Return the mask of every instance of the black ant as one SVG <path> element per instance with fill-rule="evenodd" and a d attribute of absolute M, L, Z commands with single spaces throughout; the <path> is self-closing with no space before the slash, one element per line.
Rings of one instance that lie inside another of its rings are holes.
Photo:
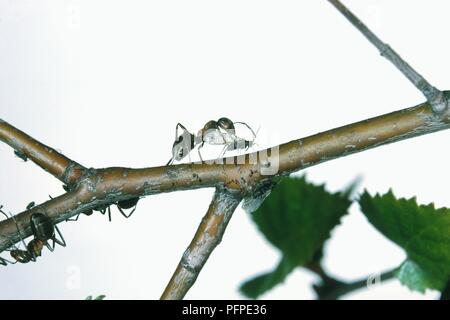
<path fill-rule="evenodd" d="M 137 207 L 138 202 L 140 199 L 140 197 L 135 197 L 128 199 L 119 201 L 114 203 L 117 207 L 122 215 L 126 218 L 130 218 L 135 211 Z M 112 221 L 110 205 L 100 205 L 98 207 L 84 211 L 79 214 L 74 218 L 65 220 L 68 221 L 78 221 L 80 214 L 84 214 L 84 215 L 88 216 L 92 215 L 94 211 L 99 212 L 104 215 L 108 212 L 108 217 L 110 222 Z M 73 189 L 67 185 L 63 185 L 63 189 L 67 192 L 69 192 Z M 134 209 L 127 215 L 123 210 L 131 209 L 132 208 Z"/>
<path fill-rule="evenodd" d="M 53 251 L 55 247 L 55 243 L 65 247 L 66 245 L 65 241 L 59 229 L 45 214 L 37 212 L 38 213 L 33 213 L 30 217 L 30 224 L 32 231 L 35 240 L 38 240 L 44 243 L 50 251 Z M 27 211 L 35 207 L 35 202 L 32 202 L 27 205 Z M 49 239 L 53 241 L 53 246 L 51 247 L 48 243 Z M 61 239 L 61 240 L 56 239 L 55 230 Z"/>
<path fill-rule="evenodd" d="M 120 213 L 126 218 L 130 218 L 131 216 L 135 211 L 137 207 L 138 202 L 140 199 L 140 197 L 136 197 L 128 199 L 119 201 L 115 203 L 114 203 L 117 207 Z M 79 214 L 73 219 L 69 219 L 66 221 L 77 221 L 80 215 L 81 214 L 87 215 L 88 216 L 92 215 L 94 211 L 100 212 L 100 213 L 104 215 L 108 212 L 108 216 L 110 223 L 112 220 L 111 210 L 110 206 L 112 205 L 101 205 L 97 207 L 96 208 L 87 210 Z M 130 213 L 126 214 L 123 210 L 131 209 L 132 207 L 133 209 Z"/>
<path fill-rule="evenodd" d="M 20 231 L 15 220 L 15 218 L 11 215 L 16 223 L 17 229 L 19 232 L 19 236 L 22 242 L 26 248 L 26 250 L 22 250 L 17 248 L 12 242 L 8 236 L 8 239 L 11 243 L 13 249 L 6 250 L 9 251 L 11 256 L 15 261 L 13 262 L 0 256 L 0 265 L 7 266 L 7 264 L 25 263 L 29 263 L 31 261 L 36 261 L 36 258 L 41 255 L 41 252 L 44 245 L 42 241 L 35 239 L 31 240 L 27 246 L 20 235 Z M 0 210 L 1 213 L 5 215 L 8 220 L 8 218 L 5 212 Z M 0 209 L 2 208 L 0 205 Z"/>
<path fill-rule="evenodd" d="M 61 233 L 56 225 L 44 214 L 39 212 L 37 213 L 33 213 L 30 217 L 30 224 L 34 238 L 26 245 L 21 236 L 21 240 L 27 250 L 19 249 L 13 245 L 13 249 L 9 250 L 11 256 L 16 262 L 12 262 L 4 258 L 0 257 L 0 264 L 5 266 L 8 264 L 14 264 L 18 262 L 23 264 L 36 261 L 37 257 L 41 256 L 43 247 L 46 246 L 50 251 L 54 251 L 56 244 L 66 247 L 66 243 Z M 10 215 L 16 224 L 16 226 L 20 237 L 20 230 L 16 221 L 13 215 Z M 1 210 L 2 207 L 0 206 L 0 212 L 4 214 L 8 218 L 7 214 Z M 61 240 L 57 239 L 55 231 L 57 232 Z M 48 244 L 51 239 L 53 241 L 52 245 Z"/>
<path fill-rule="evenodd" d="M 30 223 L 33 235 L 35 240 L 41 241 L 50 251 L 54 251 L 56 244 L 66 247 L 66 243 L 59 229 L 52 221 L 49 217 L 42 213 L 37 212 L 32 214 L 30 218 Z M 58 234 L 61 239 L 57 239 L 56 234 Z M 49 244 L 50 239 L 52 241 L 52 245 Z"/>
<path fill-rule="evenodd" d="M 190 151 L 199 145 L 198 152 L 201 162 L 203 159 L 200 151 L 203 147 L 205 143 L 212 145 L 223 145 L 224 147 L 219 157 L 219 158 L 223 157 L 226 151 L 232 151 L 242 149 L 246 150 L 255 144 L 256 135 L 250 126 L 243 122 L 234 122 L 227 118 L 223 117 L 216 121 L 212 120 L 207 122 L 201 130 L 196 135 L 188 131 L 182 124 L 178 123 L 176 127 L 175 140 L 172 149 L 172 157 L 166 165 L 171 165 L 175 160 L 180 161 L 188 155 L 190 156 Z M 247 140 L 236 135 L 236 124 L 241 124 L 247 127 L 251 132 L 253 136 L 253 140 Z M 179 136 L 178 132 L 180 127 L 184 132 Z"/>

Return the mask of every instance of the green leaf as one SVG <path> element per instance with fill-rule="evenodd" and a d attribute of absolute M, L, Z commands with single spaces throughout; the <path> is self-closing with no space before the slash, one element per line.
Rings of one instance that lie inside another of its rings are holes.
<path fill-rule="evenodd" d="M 274 271 L 270 272 L 257 276 L 243 284 L 240 289 L 243 294 L 250 298 L 255 299 L 265 292 L 268 291 L 277 285 L 285 280 L 286 276 L 294 270 L 296 266 L 290 263 L 286 260 L 282 259 Z"/>
<path fill-rule="evenodd" d="M 450 209 L 446 208 L 435 209 L 434 204 L 424 205 L 418 205 L 415 198 L 407 199 L 397 199 L 391 191 L 381 196 L 377 194 L 373 197 L 365 190 L 359 201 L 362 210 L 368 219 L 380 232 L 405 250 L 408 258 L 401 266 L 397 272 L 397 276 L 403 284 L 416 291 L 423 292 L 428 288 L 442 291 L 450 276 Z"/>
<path fill-rule="evenodd" d="M 259 276 L 241 285 L 241 292 L 248 297 L 256 298 L 285 280 L 288 275 L 297 267 L 304 266 L 313 260 L 321 250 L 325 241 L 329 238 L 331 230 L 339 223 L 342 216 L 346 214 L 351 204 L 350 195 L 355 185 L 343 193 L 330 193 L 326 191 L 323 185 L 317 186 L 307 182 L 304 177 L 299 178 L 288 178 L 281 181 L 266 200 L 252 216 L 254 221 L 267 240 L 281 251 L 282 259 L 274 271 Z"/>

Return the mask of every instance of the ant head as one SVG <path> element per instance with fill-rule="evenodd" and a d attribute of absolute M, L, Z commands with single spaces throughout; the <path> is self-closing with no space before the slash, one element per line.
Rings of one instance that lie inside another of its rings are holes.
<path fill-rule="evenodd" d="M 22 263 L 27 263 L 31 261 L 32 259 L 31 255 L 28 251 L 18 250 L 11 250 L 10 253 L 11 257 L 15 259 L 17 262 Z"/>
<path fill-rule="evenodd" d="M 221 117 L 217 122 L 218 126 L 223 129 L 226 130 L 234 131 L 235 129 L 234 123 L 229 119 L 224 117 Z"/>
<path fill-rule="evenodd" d="M 44 247 L 45 243 L 41 240 L 37 239 L 33 239 L 28 243 L 27 248 L 28 252 L 31 253 L 32 256 L 37 257 L 41 256 L 43 247 Z"/>
<path fill-rule="evenodd" d="M 182 135 L 178 137 L 178 138 L 174 143 L 172 149 L 173 159 L 179 161 L 186 157 L 189 153 L 191 148 L 190 149 L 191 144 L 188 140 L 183 137 L 186 135 Z"/>

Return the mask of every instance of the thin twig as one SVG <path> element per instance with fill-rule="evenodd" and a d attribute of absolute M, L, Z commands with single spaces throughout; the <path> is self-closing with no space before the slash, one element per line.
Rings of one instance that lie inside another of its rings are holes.
<path fill-rule="evenodd" d="M 445 110 L 447 106 L 447 102 L 444 97 L 443 92 L 432 85 L 421 75 L 413 68 L 398 54 L 387 44 L 382 41 L 357 17 L 345 6 L 338 0 L 327 0 L 340 12 L 378 49 L 381 55 L 387 59 L 411 81 L 422 93 L 432 105 L 435 112 L 441 112 Z"/>
<path fill-rule="evenodd" d="M 376 285 L 384 281 L 394 278 L 396 275 L 396 270 L 390 270 L 383 273 L 374 278 L 377 282 L 373 283 L 367 283 L 372 279 L 367 278 L 352 282 L 343 282 L 327 277 L 324 280 L 323 284 L 315 287 L 319 300 L 336 300 L 349 293 L 369 286 L 370 285 Z"/>
<path fill-rule="evenodd" d="M 54 149 L 47 146 L 38 141 L 4 121 L 5 120 L 0 119 L 0 140 L 12 147 L 24 160 L 29 159 L 64 183 L 70 185 L 76 182 L 85 172 L 86 168 L 62 154 Z"/>
<path fill-rule="evenodd" d="M 226 228 L 235 210 L 243 198 L 239 192 L 231 192 L 223 188 L 217 188 L 210 206 L 199 227 L 190 245 L 184 254 L 178 266 L 160 299 L 165 300 L 178 300 L 183 299 L 186 294 L 195 282 L 199 274 L 212 252 L 221 241 Z"/>
<path fill-rule="evenodd" d="M 56 224 L 89 209 L 127 199 L 173 191 L 222 186 L 230 190 L 238 190 L 245 194 L 251 194 L 260 183 L 277 176 L 282 176 L 330 160 L 390 143 L 450 128 L 449 114 L 445 113 L 438 115 L 433 112 L 428 102 L 414 107 L 405 109 L 324 132 L 255 153 L 247 154 L 244 158 L 234 157 L 216 160 L 221 164 L 200 163 L 196 164 L 186 164 L 140 169 L 118 168 L 90 169 L 71 191 L 17 215 L 16 219 L 24 237 L 31 236 L 30 219 L 31 214 L 39 211 L 45 213 Z M 0 222 L 0 246 L 0 253 L 11 246 L 11 242 L 16 243 L 20 241 L 16 227 L 11 218 Z M 258 161 L 248 161 L 254 158 Z"/>

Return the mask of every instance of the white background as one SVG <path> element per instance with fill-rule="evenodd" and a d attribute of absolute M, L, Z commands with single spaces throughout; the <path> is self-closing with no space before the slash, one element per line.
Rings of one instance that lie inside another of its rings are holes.
<path fill-rule="evenodd" d="M 325 0 L 283 1 L 64 1 L 0 0 L 0 117 L 86 166 L 97 167 L 119 166 L 142 167 L 163 165 L 169 160 L 176 122 L 181 122 L 194 132 L 207 121 L 224 116 L 261 128 L 258 138 L 259 145 L 266 147 L 420 103 L 424 100 L 420 93 L 393 67 Z M 115 209 L 112 224 L 100 214 L 59 225 L 69 245 L 52 253 L 46 251 L 38 263 L 10 266 L 0 269 L 0 299 L 32 298 L 82 299 L 88 295 L 106 294 L 110 299 L 158 299 L 208 207 L 213 189 L 150 196 L 142 200 L 132 219 L 126 220 Z M 329 191 L 339 190 L 360 174 L 363 178 L 362 186 L 372 192 L 385 192 L 392 186 L 397 196 L 417 196 L 420 203 L 434 202 L 439 206 L 450 206 L 447 184 L 449 180 L 447 143 L 450 132 L 444 131 L 368 151 L 319 165 L 306 171 L 310 181 L 327 183 Z M 422 1 L 354 0 L 344 2 L 438 88 L 450 88 L 448 31 L 450 3 L 444 0 Z M 222 243 L 213 254 L 187 298 L 196 299 L 242 299 L 237 289 L 242 281 L 274 267 L 279 259 L 277 251 L 259 234 L 246 213 L 240 209 L 235 213 Z M 358 279 L 399 265 L 406 256 L 397 246 L 384 238 L 369 225 L 355 204 L 327 244 L 325 267 L 330 273 L 343 280 Z M 19 160 L 8 146 L 0 144 L 0 202 L 11 212 L 21 212 L 30 201 L 42 202 L 63 192 L 60 182 L 33 164 Z M 308 272 L 297 270 L 281 285 L 262 297 L 268 299 L 314 299 L 310 284 L 318 279 Z M 430 299 L 438 296 L 430 291 L 425 295 L 411 293 L 396 281 L 391 281 L 373 289 L 356 292 L 345 297 L 355 299 Z"/>

